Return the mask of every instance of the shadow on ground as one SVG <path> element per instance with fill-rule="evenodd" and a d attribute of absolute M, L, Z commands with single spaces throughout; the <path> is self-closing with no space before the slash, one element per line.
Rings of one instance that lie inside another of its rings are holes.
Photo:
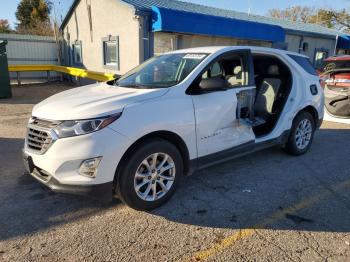
<path fill-rule="evenodd" d="M 326 130 L 318 131 L 312 148 L 308 154 L 300 157 L 293 157 L 285 154 L 278 148 L 269 149 L 200 171 L 194 175 L 184 179 L 181 187 L 170 202 L 150 214 L 178 223 L 203 227 L 237 229 L 250 228 L 260 224 L 269 217 L 273 220 L 264 226 L 269 229 L 350 232 L 350 200 L 349 187 L 337 188 L 349 180 L 350 130 Z M 22 139 L 8 139 L 0 138 L 1 165 L 0 170 L 0 240 L 31 234 L 63 224 L 69 223 L 114 209 L 118 212 L 119 201 L 108 204 L 82 197 L 54 194 L 27 175 L 23 175 L 21 156 Z M 291 212 L 289 208 L 294 207 L 316 198 L 314 202 Z M 273 213 L 286 211 L 280 219 L 273 219 Z"/>
<path fill-rule="evenodd" d="M 22 163 L 21 150 L 23 146 L 23 139 L 14 139 L 0 138 L 0 155 L 5 157 L 1 157 L 0 164 L 0 240 L 33 233 L 43 230 L 48 229 L 61 224 L 72 222 L 97 213 L 102 213 L 106 211 L 110 208 L 114 208 L 120 204 L 117 200 L 108 203 L 91 198 L 59 194 L 54 193 L 26 173 Z"/>
<path fill-rule="evenodd" d="M 243 228 L 262 227 L 270 229 L 345 232 L 350 232 L 350 168 L 350 129 L 323 129 L 317 132 L 313 146 L 308 154 L 298 157 L 288 156 L 278 148 L 272 148 L 233 160 L 198 172 L 184 181 L 179 193 L 168 204 L 151 213 L 178 223 L 204 227 L 241 229 Z"/>

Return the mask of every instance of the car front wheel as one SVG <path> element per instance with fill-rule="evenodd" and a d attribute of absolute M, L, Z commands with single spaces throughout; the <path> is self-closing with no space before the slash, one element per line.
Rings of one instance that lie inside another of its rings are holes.
<path fill-rule="evenodd" d="M 297 115 L 294 120 L 288 141 L 285 147 L 285 151 L 293 155 L 301 155 L 307 152 L 311 146 L 313 140 L 315 129 L 315 123 L 313 118 L 311 114 L 305 111 L 303 111 Z"/>
<path fill-rule="evenodd" d="M 178 184 L 182 176 L 183 170 L 183 164 L 181 155 L 175 146 L 164 140 L 156 140 L 154 141 L 146 141 L 134 150 L 123 169 L 117 186 L 118 188 L 119 196 L 123 202 L 132 208 L 139 210 L 151 210 L 160 206 L 168 200 L 173 195 Z"/>

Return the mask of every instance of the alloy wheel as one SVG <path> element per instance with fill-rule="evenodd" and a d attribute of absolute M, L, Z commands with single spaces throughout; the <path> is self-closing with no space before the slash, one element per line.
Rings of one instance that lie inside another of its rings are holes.
<path fill-rule="evenodd" d="M 312 136 L 313 128 L 311 121 L 308 119 L 303 119 L 299 124 L 296 131 L 295 140 L 297 148 L 301 150 L 305 149 L 309 144 L 311 140 Z"/>
<path fill-rule="evenodd" d="M 139 198 L 145 201 L 155 201 L 165 196 L 170 190 L 174 183 L 176 172 L 175 165 L 173 160 L 168 154 L 162 153 L 154 153 L 143 160 L 137 169 L 134 178 L 134 188 Z"/>

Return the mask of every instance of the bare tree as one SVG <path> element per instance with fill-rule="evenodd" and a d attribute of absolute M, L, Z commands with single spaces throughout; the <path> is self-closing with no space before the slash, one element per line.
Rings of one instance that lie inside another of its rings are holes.
<path fill-rule="evenodd" d="M 336 29 L 341 31 L 350 32 L 350 15 L 346 9 L 343 9 L 339 11 L 333 10 L 320 9 L 317 14 L 318 18 L 318 23 L 327 27 Z"/>
<path fill-rule="evenodd" d="M 350 16 L 349 12 L 345 9 L 339 10 L 318 9 L 312 8 L 305 6 L 296 6 L 288 8 L 282 10 L 280 9 L 270 9 L 268 12 L 268 16 L 276 18 L 288 20 L 296 22 L 313 23 L 321 25 L 326 27 L 335 29 L 346 32 L 350 32 Z"/>
<path fill-rule="evenodd" d="M 296 22 L 296 21 L 305 23 L 309 22 L 309 18 L 316 12 L 313 8 L 300 6 L 293 6 L 295 7 L 290 7 L 283 10 L 279 9 L 270 9 L 268 12 L 268 16 L 281 19 L 284 19 Z"/>

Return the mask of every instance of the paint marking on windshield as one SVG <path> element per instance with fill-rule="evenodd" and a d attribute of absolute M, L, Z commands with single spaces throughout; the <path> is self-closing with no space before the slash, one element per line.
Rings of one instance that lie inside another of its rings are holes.
<path fill-rule="evenodd" d="M 203 60 L 201 59 L 205 58 L 206 55 L 200 54 L 188 54 L 184 56 L 184 59 L 194 59 Z"/>

